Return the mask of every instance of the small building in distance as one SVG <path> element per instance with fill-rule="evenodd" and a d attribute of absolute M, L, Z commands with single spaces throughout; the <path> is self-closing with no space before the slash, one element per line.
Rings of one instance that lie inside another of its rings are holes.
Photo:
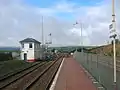
<path fill-rule="evenodd" d="M 29 62 L 33 62 L 40 59 L 41 55 L 41 45 L 39 44 L 42 44 L 38 41 L 32 38 L 27 38 L 25 39 L 21 41 L 20 40 L 21 48 L 21 59 L 24 60 L 28 61 Z"/>

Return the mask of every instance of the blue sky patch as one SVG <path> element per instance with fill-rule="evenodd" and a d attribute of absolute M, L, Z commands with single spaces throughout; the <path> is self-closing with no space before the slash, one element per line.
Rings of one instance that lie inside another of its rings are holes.
<path fill-rule="evenodd" d="M 72 3 L 70 2 L 75 3 L 78 5 L 86 6 L 97 5 L 95 4 L 101 2 L 104 0 L 25 0 L 25 4 L 26 3 L 30 5 L 32 5 L 37 7 L 41 7 L 45 8 L 46 6 L 46 8 L 51 6 L 55 4 L 55 3 L 64 2 L 70 3 L 68 2 Z"/>
<path fill-rule="evenodd" d="M 62 4 L 66 3 L 67 4 L 73 4 L 76 6 L 74 7 L 87 6 L 94 6 L 99 3 L 103 2 L 103 0 L 25 0 L 25 2 L 26 4 L 34 7 L 44 8 L 48 9 L 46 8 L 51 9 L 53 9 L 57 6 L 55 5 L 61 4 L 62 7 Z M 75 18 L 76 17 L 72 14 L 74 13 L 64 12 L 59 12 L 59 11 L 55 13 L 55 16 L 66 20 L 74 20 Z"/>

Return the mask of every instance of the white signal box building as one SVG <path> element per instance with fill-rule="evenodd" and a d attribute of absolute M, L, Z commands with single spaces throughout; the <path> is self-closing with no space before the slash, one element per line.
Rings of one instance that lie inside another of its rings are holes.
<path fill-rule="evenodd" d="M 20 40 L 21 48 L 21 59 L 24 60 L 28 61 L 29 62 L 33 62 L 40 59 L 41 55 L 41 45 L 39 44 L 42 44 L 38 41 L 32 38 L 27 38 L 25 39 L 21 41 Z"/>

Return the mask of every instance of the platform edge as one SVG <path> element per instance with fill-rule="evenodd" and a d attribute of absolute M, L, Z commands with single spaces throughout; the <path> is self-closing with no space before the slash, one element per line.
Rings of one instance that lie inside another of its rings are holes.
<path fill-rule="evenodd" d="M 56 83 L 59 75 L 64 62 L 65 58 L 63 58 L 63 60 L 57 72 L 57 74 L 56 74 L 54 79 L 49 90 L 54 90 L 55 88 Z"/>

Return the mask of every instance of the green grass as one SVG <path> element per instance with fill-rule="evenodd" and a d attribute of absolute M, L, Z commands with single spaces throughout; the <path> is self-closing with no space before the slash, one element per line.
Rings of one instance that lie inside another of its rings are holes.
<path fill-rule="evenodd" d="M 12 60 L 8 61 L 0 62 L 0 76 L 2 76 L 12 71 L 14 71 L 24 67 L 27 67 L 33 64 L 34 63 L 30 63 L 20 60 Z"/>
<path fill-rule="evenodd" d="M 0 52 L 18 52 L 19 53 L 21 51 L 17 50 L 0 50 Z"/>

